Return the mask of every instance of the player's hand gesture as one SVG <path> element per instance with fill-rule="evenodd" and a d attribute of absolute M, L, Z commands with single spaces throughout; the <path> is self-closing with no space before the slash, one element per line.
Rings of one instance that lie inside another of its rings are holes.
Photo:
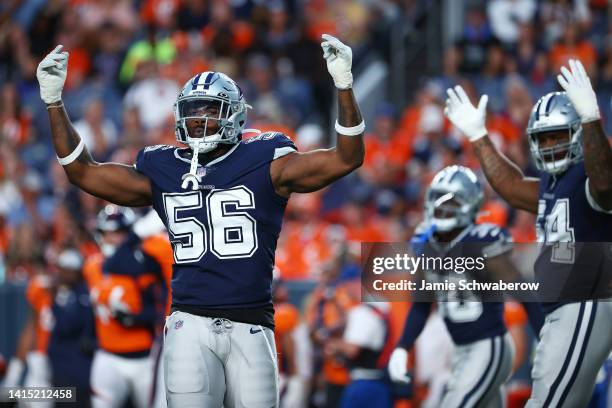
<path fill-rule="evenodd" d="M 447 118 L 472 142 L 477 140 L 483 137 L 488 133 L 485 125 L 486 115 L 486 107 L 488 100 L 488 95 L 482 95 L 477 107 L 473 106 L 463 88 L 459 84 L 453 88 L 446 89 L 448 97 L 446 101 L 446 106 L 444 112 Z"/>
<path fill-rule="evenodd" d="M 407 350 L 401 347 L 396 347 L 391 355 L 388 366 L 388 370 L 391 380 L 395 382 L 403 383 L 407 384 L 411 382 L 411 379 L 407 372 L 408 354 Z"/>
<path fill-rule="evenodd" d="M 63 45 L 59 45 L 42 60 L 38 66 L 36 74 L 40 87 L 41 98 L 47 105 L 61 100 L 61 93 L 66 79 L 67 73 L 68 59 L 69 55 L 68 52 L 62 52 Z"/>
<path fill-rule="evenodd" d="M 569 71 L 565 66 L 561 67 L 561 73 L 556 77 L 559 83 L 566 93 L 580 117 L 582 123 L 594 121 L 600 119 L 600 114 L 595 93 L 593 89 L 589 78 L 582 64 L 579 60 L 569 60 Z"/>
<path fill-rule="evenodd" d="M 334 81 L 336 88 L 341 89 L 348 89 L 352 87 L 353 79 L 351 70 L 352 64 L 352 51 L 350 47 L 346 45 L 336 38 L 327 34 L 323 34 L 322 37 L 323 40 L 321 44 L 327 65 L 327 68 Z"/>

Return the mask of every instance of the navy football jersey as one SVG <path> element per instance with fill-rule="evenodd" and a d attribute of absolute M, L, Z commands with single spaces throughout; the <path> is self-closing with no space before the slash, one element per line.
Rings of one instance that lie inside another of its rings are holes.
<path fill-rule="evenodd" d="M 541 293 L 547 303 L 548 312 L 566 301 L 575 301 L 597 296 L 596 292 L 609 284 L 609 276 L 605 272 L 606 247 L 603 243 L 612 241 L 612 213 L 607 213 L 600 208 L 587 191 L 587 177 L 583 161 L 572 166 L 562 174 L 555 176 L 545 173 L 541 174 L 537 222 L 538 242 L 544 243 L 535 265 L 536 276 L 545 290 Z M 554 298 L 562 302 L 550 302 Z"/>
<path fill-rule="evenodd" d="M 468 344 L 479 340 L 504 334 L 506 329 L 503 317 L 503 302 L 484 301 L 480 293 L 467 290 L 456 290 L 452 291 L 438 291 L 436 294 L 439 312 L 443 318 L 453 341 L 457 344 Z M 469 225 L 451 244 L 438 243 L 432 234 L 427 244 L 423 248 L 425 257 L 469 257 L 473 259 L 480 257 L 490 258 L 498 256 L 511 250 L 511 239 L 506 230 L 491 224 Z M 453 272 L 441 274 L 435 271 L 425 271 L 427 280 L 431 282 L 442 282 L 446 279 L 457 282 L 461 279 L 480 281 L 478 277 L 467 271 L 462 274 Z"/>
<path fill-rule="evenodd" d="M 198 165 L 197 174 L 201 177 L 200 190 L 186 190 L 181 187 L 183 175 L 190 171 L 190 149 L 164 145 L 148 147 L 139 152 L 135 168 L 150 178 L 153 194 L 153 206 L 167 227 L 174 252 L 172 287 L 173 304 L 219 309 L 253 309 L 271 305 L 271 286 L 275 252 L 287 199 L 278 195 L 274 189 L 270 175 L 270 165 L 272 160 L 297 150 L 292 141 L 281 133 L 269 132 L 240 142 L 224 155 L 204 165 Z"/>

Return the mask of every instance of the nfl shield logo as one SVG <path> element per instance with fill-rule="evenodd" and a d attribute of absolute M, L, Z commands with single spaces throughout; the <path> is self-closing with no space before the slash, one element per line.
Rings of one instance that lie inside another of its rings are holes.
<path fill-rule="evenodd" d="M 180 329 L 183 325 L 183 320 L 178 320 L 180 321 L 175 322 L 175 330 L 176 330 Z"/>
<path fill-rule="evenodd" d="M 196 172 L 196 175 L 201 178 L 206 176 L 207 169 L 205 168 L 207 167 L 199 167 Z"/>

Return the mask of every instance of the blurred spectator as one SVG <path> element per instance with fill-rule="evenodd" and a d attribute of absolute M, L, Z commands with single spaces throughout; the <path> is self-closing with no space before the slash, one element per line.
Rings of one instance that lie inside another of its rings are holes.
<path fill-rule="evenodd" d="M 290 24 L 290 17 L 282 1 L 272 1 L 267 5 L 268 17 L 267 31 L 265 35 L 265 42 L 267 47 L 274 53 L 279 51 L 284 52 L 297 40 L 297 33 L 293 25 Z"/>
<path fill-rule="evenodd" d="M 320 373 L 319 381 L 314 386 L 320 389 L 319 394 L 323 396 L 323 406 L 331 408 L 339 406 L 339 402 L 344 388 L 349 381 L 349 375 L 345 361 L 323 355 L 323 351 L 329 342 L 342 337 L 345 325 L 348 310 L 359 302 L 359 281 L 354 282 L 348 281 L 342 277 L 342 253 L 340 251 L 324 270 L 319 284 L 309 296 L 305 310 L 306 318 L 315 352 L 314 372 Z"/>
<path fill-rule="evenodd" d="M 493 37 L 486 16 L 484 9 L 479 2 L 472 2 L 468 6 L 466 10 L 463 33 L 457 44 L 462 55 L 461 59 L 462 63 L 461 67 L 461 71 L 467 73 L 476 73 L 482 68 L 486 61 L 486 49 L 489 42 Z"/>
<path fill-rule="evenodd" d="M 380 185 L 390 185 L 398 183 L 402 180 L 405 163 L 409 160 L 412 152 L 411 144 L 412 136 L 398 127 L 398 114 L 396 109 L 391 103 L 383 103 L 377 107 L 373 131 L 366 134 L 365 140 L 366 154 L 363 166 L 359 171 L 363 178 L 368 182 Z"/>
<path fill-rule="evenodd" d="M 54 291 L 52 310 L 55 322 L 51 332 L 48 353 L 51 366 L 53 387 L 76 387 L 76 400 L 79 407 L 90 407 L 90 374 L 93 355 L 96 345 L 93 311 L 89 298 L 88 290 L 82 275 L 82 258 L 77 249 L 66 249 L 59 256 L 57 260 L 58 273 L 57 278 L 57 286 Z"/>
<path fill-rule="evenodd" d="M 564 1 L 546 0 L 541 2 L 539 11 L 540 25 L 543 29 L 544 39 L 545 46 L 550 46 L 563 36 L 563 32 L 569 25 L 573 25 L 580 31 L 586 30 L 589 26 L 591 22 L 591 14 L 588 5 L 588 0 L 568 0 Z"/>
<path fill-rule="evenodd" d="M 163 31 L 165 31 L 173 28 L 176 18 L 176 13 L 180 5 L 180 0 L 145 0 L 141 2 L 140 17 L 144 24 L 157 26 Z"/>
<path fill-rule="evenodd" d="M 76 9 L 78 13 L 80 22 L 84 29 L 92 32 L 100 28 L 103 24 L 108 23 L 116 26 L 120 29 L 127 32 L 132 32 L 138 29 L 138 21 L 136 11 L 133 6 L 133 2 L 129 0 L 82 0 L 77 2 Z"/>
<path fill-rule="evenodd" d="M 329 355 L 348 360 L 347 364 L 350 368 L 350 382 L 344 391 L 339 406 L 343 408 L 362 407 L 389 408 L 393 406 L 391 391 L 391 385 L 386 378 L 386 368 L 392 344 L 388 342 L 389 332 L 389 304 L 384 302 L 374 302 L 372 303 L 362 303 L 354 307 L 348 312 L 347 323 L 342 339 L 333 339 L 327 343 L 324 352 Z"/>
<path fill-rule="evenodd" d="M 129 36 L 111 21 L 106 21 L 101 25 L 97 31 L 97 48 L 92 60 L 95 72 L 107 86 L 116 86 L 118 83 L 118 76 L 122 61 L 122 55 L 129 41 Z"/>
<path fill-rule="evenodd" d="M 508 117 L 516 129 L 506 140 L 511 141 L 521 139 L 524 131 L 527 127 L 529 117 L 533 104 L 527 83 L 518 75 L 508 76 L 505 80 L 505 97 L 507 109 L 506 109 Z"/>
<path fill-rule="evenodd" d="M 134 80 L 143 80 L 148 78 L 151 74 L 152 69 L 151 66 L 155 66 L 155 72 L 158 64 L 167 64 L 173 61 L 176 55 L 176 49 L 174 44 L 170 38 L 158 34 L 157 28 L 153 25 L 148 25 L 146 29 L 146 38 L 132 44 L 126 54 L 125 59 L 120 69 L 119 78 L 122 83 L 126 84 Z"/>
<path fill-rule="evenodd" d="M 16 87 L 13 82 L 6 82 L 0 90 L 0 139 L 4 140 L 13 145 L 23 145 L 29 141 L 30 133 L 31 119 L 29 114 L 23 107 L 20 102 L 19 95 Z"/>
<path fill-rule="evenodd" d="M 597 77 L 597 56 L 596 51 L 592 44 L 586 39 L 582 37 L 580 27 L 570 20 L 563 28 L 562 35 L 555 45 L 552 46 L 549 55 L 552 72 L 559 72 L 561 66 L 567 66 L 569 59 L 580 59 L 591 79 L 595 81 Z"/>
<path fill-rule="evenodd" d="M 504 82 L 503 78 L 505 73 L 506 62 L 505 57 L 505 53 L 500 42 L 496 40 L 492 40 L 487 44 L 486 51 L 486 61 L 479 76 L 473 81 L 480 94 L 487 94 L 489 97 L 488 109 L 494 112 L 499 112 L 503 110 L 504 106 Z"/>
<path fill-rule="evenodd" d="M 210 45 L 214 52 L 217 56 L 236 57 L 242 52 L 246 50 L 253 45 L 255 36 L 252 25 L 245 21 L 237 20 L 233 18 L 233 11 L 230 2 L 220 1 L 211 2 L 210 15 L 210 23 L 204 26 L 201 33 L 205 43 Z"/>
<path fill-rule="evenodd" d="M 126 93 L 124 100 L 124 106 L 129 109 L 134 109 L 138 112 L 139 120 L 145 129 L 152 129 L 160 126 L 173 116 L 173 105 L 180 91 L 179 87 L 174 81 L 160 77 L 158 66 L 155 61 L 147 61 L 141 63 L 138 70 L 142 79 L 131 86 Z"/>
<path fill-rule="evenodd" d="M 106 158 L 109 151 L 117 142 L 117 130 L 112 121 L 105 117 L 104 106 L 101 100 L 94 99 L 86 103 L 84 117 L 80 120 L 74 123 L 74 127 L 84 141 L 89 150 L 92 154 L 94 158 L 102 160 Z"/>
<path fill-rule="evenodd" d="M 187 0 L 179 3 L 176 13 L 177 28 L 183 31 L 187 31 L 198 30 L 208 24 L 210 20 L 210 10 L 212 2 L 204 0 Z"/>
<path fill-rule="evenodd" d="M 42 270 L 43 264 L 43 241 L 36 237 L 34 226 L 24 223 L 16 227 L 13 232 L 11 238 L 6 259 L 7 266 L 8 278 L 16 281 L 20 280 L 24 281 Z"/>
<path fill-rule="evenodd" d="M 449 160 L 453 162 L 455 153 L 460 150 L 460 146 L 456 140 L 446 136 L 445 129 L 445 121 L 442 110 L 438 105 L 432 104 L 422 106 L 418 127 L 418 131 L 414 143 L 414 157 L 426 164 L 429 170 L 434 172 L 446 166 Z"/>

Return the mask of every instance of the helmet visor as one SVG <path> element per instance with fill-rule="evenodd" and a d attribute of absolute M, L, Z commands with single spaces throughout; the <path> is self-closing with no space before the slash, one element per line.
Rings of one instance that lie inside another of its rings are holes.
<path fill-rule="evenodd" d="M 207 98 L 187 98 L 178 102 L 178 112 L 180 120 L 184 123 L 188 136 L 192 138 L 202 138 L 206 136 L 212 136 L 220 133 L 224 124 L 230 113 L 230 104 L 222 99 L 213 97 Z"/>
<path fill-rule="evenodd" d="M 221 99 L 210 97 L 212 98 L 187 98 L 178 102 L 178 112 L 181 119 L 202 119 L 206 118 L 216 120 L 224 119 L 229 117 L 230 109 L 230 105 L 225 101 Z"/>

